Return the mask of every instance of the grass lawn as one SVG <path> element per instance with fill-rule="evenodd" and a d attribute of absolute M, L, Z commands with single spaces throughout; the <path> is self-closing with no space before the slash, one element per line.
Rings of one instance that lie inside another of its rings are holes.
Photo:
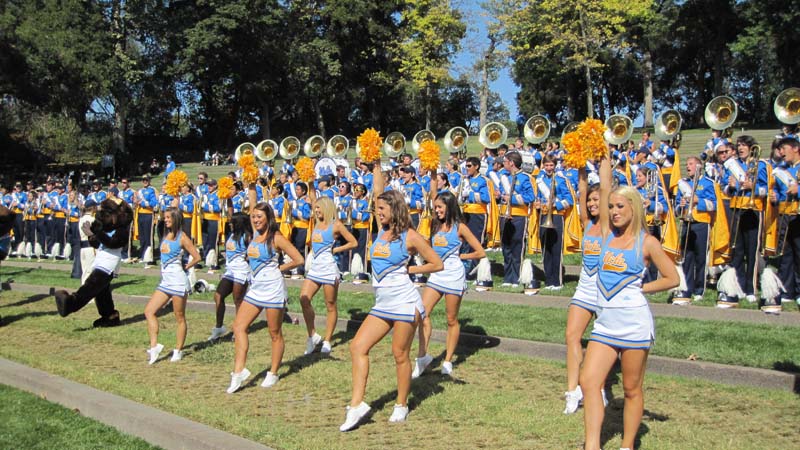
<path fill-rule="evenodd" d="M 683 359 L 694 354 L 697 360 L 782 370 L 800 367 L 800 347 L 793 344 L 800 341 L 800 328 L 735 322 L 707 321 L 669 317 L 656 317 L 656 342 L 652 354 Z M 566 318 L 566 309 L 489 303 L 470 300 L 478 296 L 490 294 L 468 293 L 462 304 L 459 316 L 463 332 L 544 342 L 563 343 Z M 78 288 L 78 280 L 70 279 L 68 272 L 26 269 L 5 266 L 2 270 L 3 279 L 10 277 L 21 283 Z M 361 320 L 374 304 L 373 293 L 341 291 L 338 300 L 340 316 Z M 115 292 L 148 296 L 153 292 L 160 279 L 155 276 L 121 275 L 116 282 Z M 290 312 L 302 320 L 298 300 L 299 288 L 289 288 Z M 443 304 L 434 309 L 432 318 L 437 329 L 446 329 L 446 318 Z M 320 293 L 313 303 L 318 314 L 325 314 L 325 307 Z M 211 301 L 213 293 L 192 294 L 191 299 Z M 1 308 L 0 313 L 5 316 L 25 312 L 14 307 L 5 313 Z M 197 333 L 206 333 L 214 323 L 209 320 Z M 53 305 L 51 297 L 38 302 L 48 308 Z M 536 297 L 531 297 L 531 304 L 535 305 Z M 592 330 L 589 326 L 585 338 Z M 230 316 L 227 323 L 233 322 Z"/>
<path fill-rule="evenodd" d="M 57 449 L 61 450 L 106 449 L 133 450 L 158 449 L 141 439 L 124 434 L 115 429 L 83 416 L 79 413 L 26 392 L 4 385 L 0 385 L 0 396 L 3 400 L 0 404 L 0 415 L 3 419 L 0 423 L 0 448 L 11 449 Z"/>
<path fill-rule="evenodd" d="M 414 382 L 409 403 L 412 410 L 408 423 L 394 426 L 386 423 L 394 403 L 395 375 L 388 339 L 373 348 L 366 401 L 373 406 L 373 418 L 353 433 L 343 434 L 338 431 L 350 393 L 350 359 L 346 347 L 353 334 L 343 331 L 336 332 L 332 356 L 326 359 L 318 354 L 303 356 L 305 334 L 303 326 L 284 326 L 287 345 L 279 382 L 272 390 L 259 388 L 269 357 L 268 337 L 262 319 L 254 324 L 248 365 L 254 376 L 238 394 L 225 395 L 233 358 L 232 343 L 226 340 L 210 346 L 205 340 L 212 317 L 209 313 L 188 311 L 189 339 L 183 362 L 168 363 L 168 354 L 151 367 L 146 362 L 147 335 L 139 306 L 119 305 L 126 325 L 110 329 L 90 329 L 96 313 L 91 305 L 66 319 L 58 317 L 49 298 L 37 302 L 17 292 L 5 293 L 0 312 L 12 321 L 0 329 L 2 336 L 1 356 L 279 448 L 295 449 L 382 448 L 577 448 L 582 442 L 582 412 L 569 416 L 563 416 L 564 364 L 497 354 L 489 351 L 460 349 L 457 353 L 455 379 L 441 377 L 435 370 Z M 661 449 L 694 448 L 744 449 L 756 448 L 798 448 L 800 440 L 794 428 L 800 417 L 800 401 L 795 394 L 772 390 L 724 386 L 702 381 L 648 375 L 645 383 L 646 407 L 637 448 Z M 622 394 L 620 381 L 615 373 L 609 379 L 611 404 L 607 410 L 604 439 L 606 448 L 620 447 Z M 174 344 L 174 321 L 167 315 L 161 319 L 161 342 L 170 350 Z M 433 344 L 431 353 L 438 356 L 444 348 Z"/>

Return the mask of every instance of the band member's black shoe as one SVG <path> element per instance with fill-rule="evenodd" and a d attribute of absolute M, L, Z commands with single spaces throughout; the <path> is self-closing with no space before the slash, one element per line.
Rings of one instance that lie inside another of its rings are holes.
<path fill-rule="evenodd" d="M 69 304 L 72 296 L 68 292 L 64 290 L 59 290 L 54 292 L 55 301 L 59 315 L 62 317 L 65 317 L 72 312 L 69 308 Z"/>
<path fill-rule="evenodd" d="M 119 312 L 115 310 L 112 314 L 106 317 L 102 317 L 98 319 L 93 322 L 93 327 L 97 328 L 102 327 L 113 327 L 121 325 L 121 321 L 120 319 Z"/>

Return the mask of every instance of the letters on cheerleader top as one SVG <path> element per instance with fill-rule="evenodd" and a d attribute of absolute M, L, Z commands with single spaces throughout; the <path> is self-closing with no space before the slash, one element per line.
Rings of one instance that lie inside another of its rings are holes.
<path fill-rule="evenodd" d="M 625 257 L 624 252 L 616 253 L 611 251 L 607 251 L 603 257 L 603 271 L 609 271 L 621 273 L 626 271 L 628 268 Z"/>

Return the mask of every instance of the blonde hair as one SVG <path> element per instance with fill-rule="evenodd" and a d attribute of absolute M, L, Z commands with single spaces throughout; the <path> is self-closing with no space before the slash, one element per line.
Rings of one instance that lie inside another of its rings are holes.
<path fill-rule="evenodd" d="M 326 196 L 322 196 L 316 200 L 316 206 L 319 206 L 323 216 L 325 222 L 329 224 L 334 222 L 336 218 L 336 214 L 337 210 L 335 203 L 332 199 Z"/>
<path fill-rule="evenodd" d="M 632 219 L 629 228 L 636 241 L 635 247 L 637 255 L 641 252 L 641 239 L 638 238 L 642 232 L 647 233 L 647 229 L 645 213 L 641 195 L 635 188 L 628 186 L 622 186 L 612 191 L 610 195 L 618 195 L 623 197 L 630 203 L 632 211 Z M 613 228 L 613 224 L 609 225 Z"/>

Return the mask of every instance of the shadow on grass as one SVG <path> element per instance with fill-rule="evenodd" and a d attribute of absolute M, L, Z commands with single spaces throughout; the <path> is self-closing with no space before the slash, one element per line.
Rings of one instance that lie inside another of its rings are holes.
<path fill-rule="evenodd" d="M 0 326 L 5 326 L 17 321 L 29 318 L 33 318 L 47 316 L 57 315 L 58 313 L 55 311 L 35 311 L 31 312 L 13 315 L 7 316 L 3 316 L 0 319 Z"/>
<path fill-rule="evenodd" d="M 27 304 L 34 303 L 52 296 L 48 294 L 36 294 L 38 295 L 33 295 L 25 299 L 12 303 L 5 305 L 0 305 L 0 308 L 5 308 L 18 306 L 22 306 Z"/>
<path fill-rule="evenodd" d="M 800 367 L 795 362 L 788 360 L 773 362 L 773 369 L 779 371 L 794 375 L 794 383 L 793 392 L 796 394 L 800 394 Z"/>
<path fill-rule="evenodd" d="M 118 281 L 111 284 L 111 287 L 112 291 L 115 289 L 123 287 L 129 285 L 133 285 L 140 284 L 144 281 L 140 279 L 129 279 L 131 280 L 122 281 Z"/>

